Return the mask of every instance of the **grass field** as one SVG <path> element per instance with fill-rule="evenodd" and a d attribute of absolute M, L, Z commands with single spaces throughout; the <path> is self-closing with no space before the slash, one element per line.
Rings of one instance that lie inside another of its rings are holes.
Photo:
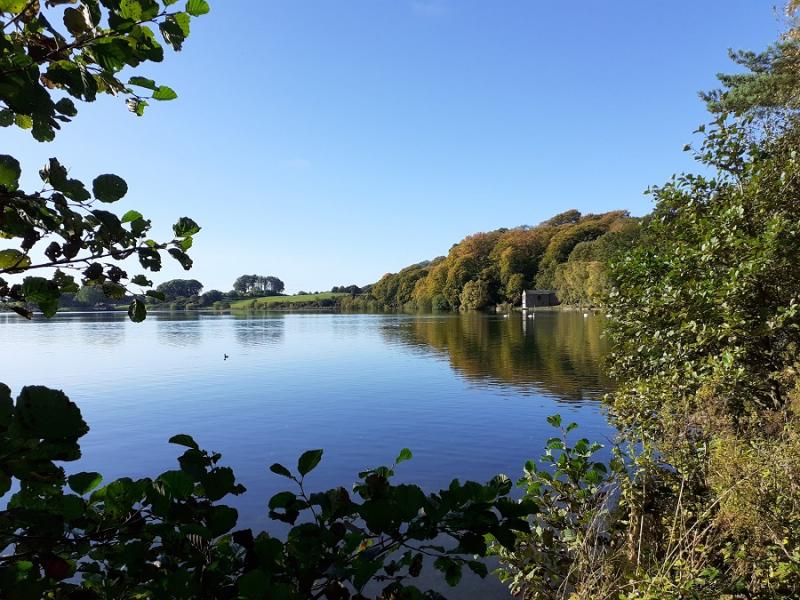
<path fill-rule="evenodd" d="M 324 292 L 326 293 L 285 296 L 273 296 L 242 300 L 231 303 L 231 309 L 241 309 L 245 310 L 256 309 L 265 309 L 274 304 L 298 304 L 333 299 L 347 294 L 340 293 Z"/>

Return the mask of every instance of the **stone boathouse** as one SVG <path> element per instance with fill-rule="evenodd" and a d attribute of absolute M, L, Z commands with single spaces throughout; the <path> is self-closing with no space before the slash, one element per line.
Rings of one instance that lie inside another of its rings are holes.
<path fill-rule="evenodd" d="M 536 289 L 532 290 L 525 290 L 522 294 L 522 309 L 530 308 L 552 306 L 556 306 L 560 304 L 556 294 L 555 290 L 541 289 Z"/>

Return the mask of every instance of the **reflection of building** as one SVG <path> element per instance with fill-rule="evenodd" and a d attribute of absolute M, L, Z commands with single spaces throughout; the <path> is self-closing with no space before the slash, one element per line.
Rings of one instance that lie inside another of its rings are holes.
<path fill-rule="evenodd" d="M 556 294 L 555 290 L 537 289 L 539 290 L 527 290 L 522 293 L 522 308 L 529 308 L 547 306 L 555 306 L 560 304 Z"/>

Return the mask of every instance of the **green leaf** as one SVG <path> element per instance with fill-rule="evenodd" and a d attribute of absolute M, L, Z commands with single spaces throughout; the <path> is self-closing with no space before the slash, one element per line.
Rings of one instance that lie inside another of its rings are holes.
<path fill-rule="evenodd" d="M 282 465 L 278 463 L 273 463 L 269 468 L 270 471 L 274 473 L 288 478 L 292 478 L 292 474 L 287 468 Z"/>
<path fill-rule="evenodd" d="M 395 461 L 396 464 L 399 464 L 412 458 L 412 452 L 407 448 L 403 448 L 397 457 Z"/>
<path fill-rule="evenodd" d="M 213 501 L 219 500 L 230 493 L 238 493 L 233 471 L 228 467 L 218 467 L 206 474 L 201 480 L 206 496 Z"/>
<path fill-rule="evenodd" d="M 173 47 L 174 51 L 180 51 L 184 41 L 189 34 L 190 24 L 190 16 L 184 12 L 169 16 L 159 24 L 159 29 L 166 43 Z"/>
<path fill-rule="evenodd" d="M 55 105 L 55 109 L 60 113 L 67 116 L 72 117 L 76 116 L 78 112 L 72 100 L 68 98 L 61 98 Z"/>
<path fill-rule="evenodd" d="M 185 11 L 192 16 L 197 17 L 206 14 L 210 11 L 210 6 L 206 0 L 187 0 Z"/>
<path fill-rule="evenodd" d="M 31 129 L 33 126 L 33 120 L 30 116 L 21 114 L 17 114 L 15 117 L 15 124 L 22 129 L 27 130 Z"/>
<path fill-rule="evenodd" d="M 186 217 L 181 217 L 172 227 L 176 237 L 188 237 L 196 234 L 202 229 L 193 219 Z"/>
<path fill-rule="evenodd" d="M 9 155 L 0 155 L 0 186 L 4 186 L 9 191 L 16 191 L 18 188 L 18 184 L 21 173 L 20 163 L 13 157 Z"/>
<path fill-rule="evenodd" d="M 167 86 L 160 86 L 153 92 L 152 99 L 160 101 L 167 101 L 175 99 L 178 97 L 176 92 L 171 88 Z"/>
<path fill-rule="evenodd" d="M 0 12 L 6 12 L 16 14 L 20 13 L 24 10 L 28 3 L 28 0 L 0 0 Z"/>
<path fill-rule="evenodd" d="M 0 250 L 0 270 L 12 272 L 20 272 L 31 265 L 31 261 L 29 257 L 18 250 L 12 249 L 8 249 L 4 250 Z"/>
<path fill-rule="evenodd" d="M 254 569 L 246 573 L 239 578 L 237 582 L 237 586 L 240 597 L 246 600 L 260 600 L 266 597 L 271 587 L 267 576 L 261 569 Z"/>
<path fill-rule="evenodd" d="M 61 293 L 56 283 L 42 277 L 26 277 L 23 282 L 22 288 L 22 292 L 26 300 L 36 304 L 47 318 L 51 318 L 57 311 Z"/>
<path fill-rule="evenodd" d="M 448 584 L 452 587 L 456 586 L 459 582 L 461 578 L 461 565 L 458 563 L 448 558 L 440 557 L 434 561 L 434 567 L 445 574 L 445 578 Z"/>
<path fill-rule="evenodd" d="M 120 0 L 119 7 L 120 14 L 123 18 L 138 22 L 142 17 L 142 7 L 138 0 Z"/>
<path fill-rule="evenodd" d="M 126 195 L 128 187 L 125 181 L 121 177 L 111 174 L 104 174 L 95 178 L 93 182 L 93 193 L 95 197 L 102 202 L 107 203 L 116 202 Z"/>
<path fill-rule="evenodd" d="M 128 210 L 123 216 L 121 220 L 122 223 L 131 222 L 135 221 L 139 219 L 143 219 L 143 215 L 137 211 L 133 210 Z"/>
<path fill-rule="evenodd" d="M 87 11 L 70 7 L 65 9 L 63 16 L 63 22 L 69 32 L 76 37 L 90 30 L 91 26 L 89 15 Z"/>
<path fill-rule="evenodd" d="M 147 311 L 145 303 L 141 300 L 135 297 L 131 302 L 128 309 L 128 314 L 131 321 L 137 323 L 144 321 L 146 319 Z"/>
<path fill-rule="evenodd" d="M 178 434 L 171 437 L 168 441 L 168 443 L 178 445 L 184 446 L 195 450 L 199 450 L 199 446 L 192 437 L 186 434 Z"/>
<path fill-rule="evenodd" d="M 153 285 L 153 282 L 145 277 L 144 275 L 138 274 L 131 279 L 131 284 L 138 285 L 144 287 L 149 287 Z"/>
<path fill-rule="evenodd" d="M 316 449 L 314 450 L 310 450 L 303 453 L 298 460 L 297 469 L 301 476 L 304 476 L 315 468 L 321 460 L 323 453 L 323 449 Z"/>
<path fill-rule="evenodd" d="M 176 248 L 168 248 L 168 253 L 180 263 L 184 270 L 188 270 L 192 268 L 193 262 L 187 254 L 181 250 Z"/>
<path fill-rule="evenodd" d="M 76 493 L 80 495 L 84 495 L 97 488 L 102 481 L 102 477 L 99 473 L 93 472 L 82 472 L 69 476 L 67 481 L 70 488 Z"/>
<path fill-rule="evenodd" d="M 235 527 L 238 519 L 238 512 L 234 508 L 226 506 L 215 506 L 210 509 L 210 513 L 207 519 L 207 525 L 214 536 L 219 536 L 226 533 Z"/>
<path fill-rule="evenodd" d="M 182 471 L 172 470 L 161 474 L 157 480 L 163 484 L 164 490 L 167 494 L 175 498 L 180 499 L 186 498 L 191 495 L 194 488 L 194 483 L 190 475 Z"/>
<path fill-rule="evenodd" d="M 482 578 L 485 578 L 488 574 L 488 569 L 485 563 L 477 561 L 469 561 L 467 564 L 471 571 L 476 574 Z"/>
<path fill-rule="evenodd" d="M 554 427 L 560 427 L 562 422 L 560 414 L 557 414 L 549 416 L 546 419 L 548 423 Z"/>
<path fill-rule="evenodd" d="M 269 501 L 268 505 L 270 509 L 284 508 L 295 502 L 296 498 L 294 493 L 287 491 L 283 491 L 285 492 L 280 492 L 272 496 Z"/>
<path fill-rule="evenodd" d="M 89 429 L 82 417 L 78 406 L 70 401 L 62 391 L 40 386 L 26 386 L 21 391 L 17 399 L 16 408 L 17 419 L 25 433 L 24 437 L 49 440 L 74 440 L 86 434 Z"/>
<path fill-rule="evenodd" d="M 0 427 L 5 428 L 9 426 L 13 418 L 14 410 L 10 389 L 6 384 L 0 383 Z"/>
<path fill-rule="evenodd" d="M 155 91 L 158 87 L 155 82 L 156 81 L 143 77 L 138 76 L 134 76 L 129 79 L 128 84 L 133 85 Z"/>

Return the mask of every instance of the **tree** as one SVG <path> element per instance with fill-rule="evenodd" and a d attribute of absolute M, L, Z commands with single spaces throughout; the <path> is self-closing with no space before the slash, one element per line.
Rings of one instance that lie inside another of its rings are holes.
<path fill-rule="evenodd" d="M 166 300 L 173 300 L 177 298 L 186 298 L 200 294 L 203 288 L 202 282 L 192 279 L 188 280 L 180 279 L 175 279 L 164 282 L 157 287 L 157 290 L 163 294 Z"/>
<path fill-rule="evenodd" d="M 277 295 L 283 292 L 285 288 L 283 281 L 274 276 L 246 275 L 242 275 L 236 279 L 233 285 L 234 291 L 248 295 Z"/>
<path fill-rule="evenodd" d="M 97 286 L 86 285 L 81 287 L 79 291 L 75 295 L 75 300 L 76 302 L 86 306 L 94 306 L 105 301 L 106 297 L 101 287 Z"/>
<path fill-rule="evenodd" d="M 688 398 L 697 398 L 695 409 L 708 409 L 707 401 L 696 396 L 701 387 L 718 399 L 722 413 L 740 425 L 761 411 L 781 409 L 788 401 L 793 380 L 785 374 L 796 363 L 796 331 L 800 321 L 800 267 L 796 259 L 796 248 L 800 246 L 800 201 L 800 173 L 794 155 L 800 141 L 800 130 L 794 129 L 762 142 L 749 141 L 746 125 L 720 118 L 707 133 L 697 158 L 716 172 L 713 176 L 685 176 L 652 191 L 658 205 L 643 227 L 641 241 L 616 263 L 612 273 L 615 289 L 611 312 L 616 350 L 615 371 L 632 382 L 630 392 L 638 397 L 643 389 L 661 390 L 647 395 L 665 411 Z M 659 339 L 659 344 L 642 344 L 644 339 Z M 625 392 L 618 394 L 623 409 Z M 661 393 L 665 391 L 672 400 L 667 402 Z"/>
<path fill-rule="evenodd" d="M 469 310 L 478 310 L 486 307 L 491 302 L 488 283 L 482 279 L 469 281 L 465 284 L 460 296 L 460 303 L 462 308 Z"/>
<path fill-rule="evenodd" d="M 223 300 L 225 298 L 225 294 L 218 290 L 210 290 L 202 294 L 201 299 L 201 304 L 204 306 L 212 305 L 216 302 Z"/>
<path fill-rule="evenodd" d="M 125 84 L 120 78 L 123 68 L 164 60 L 164 50 L 152 29 L 156 28 L 165 43 L 178 51 L 189 33 L 190 20 L 209 11 L 206 0 L 188 0 L 184 11 L 170 9 L 173 1 L 135 0 L 125 2 L 82 0 L 62 11 L 53 7 L 61 1 L 45 3 L 8 0 L 0 4 L 3 31 L 0 41 L 0 125 L 28 129 L 37 141 L 51 141 L 59 129 L 78 114 L 74 100 L 92 102 L 102 93 L 125 97 L 130 110 L 140 116 L 150 100 L 161 101 L 177 97 L 172 89 L 141 76 L 130 76 Z M 144 270 L 159 271 L 164 249 L 187 270 L 193 263 L 186 253 L 200 227 L 190 218 L 182 218 L 173 226 L 174 238 L 161 243 L 148 239 L 150 221 L 133 209 L 120 216 L 98 207 L 117 202 L 127 194 L 127 183 L 117 175 L 99 174 L 89 188 L 71 175 L 55 157 L 38 172 L 45 186 L 41 191 L 25 191 L 18 188 L 23 166 L 11 155 L 0 155 L 0 205 L 3 211 L 0 231 L 5 239 L 15 240 L 19 247 L 0 250 L 0 276 L 17 275 L 40 269 L 56 269 L 50 277 L 26 276 L 20 284 L 0 279 L 0 303 L 29 318 L 28 302 L 36 305 L 47 317 L 55 313 L 61 293 L 76 292 L 79 286 L 62 269 L 79 271 L 83 285 L 101 286 L 108 299 L 123 299 L 128 283 L 139 286 L 142 294 L 154 294 L 151 281 L 142 273 L 131 277 L 115 262 L 135 255 Z M 145 306 L 139 295 L 131 304 L 129 314 L 136 321 L 145 318 Z M 64 26 L 53 26 L 58 18 Z"/>

